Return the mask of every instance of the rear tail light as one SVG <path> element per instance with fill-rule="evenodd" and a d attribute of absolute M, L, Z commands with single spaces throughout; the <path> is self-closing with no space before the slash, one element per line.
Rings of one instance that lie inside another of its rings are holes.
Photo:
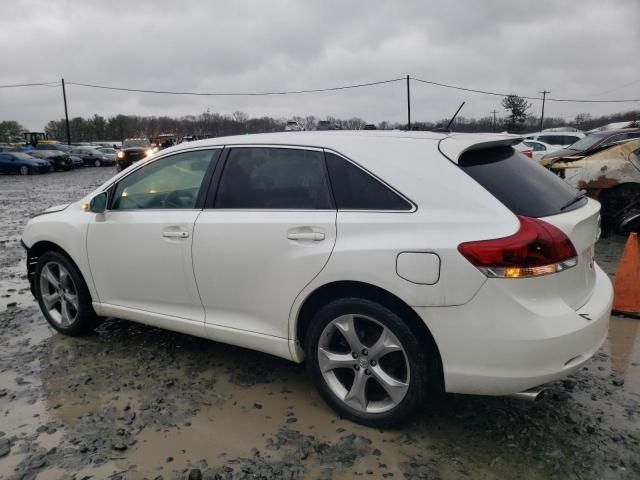
<path fill-rule="evenodd" d="M 531 150 L 524 150 L 520 152 L 522 153 L 522 154 L 530 158 L 533 158 L 533 151 Z"/>
<path fill-rule="evenodd" d="M 522 216 L 518 216 L 520 223 L 520 229 L 514 234 L 508 237 L 489 240 L 462 243 L 457 247 L 461 254 L 488 277 L 493 278 L 525 278 L 555 273 L 571 268 L 577 264 L 577 253 L 569 238 L 555 226 L 538 219 Z"/>

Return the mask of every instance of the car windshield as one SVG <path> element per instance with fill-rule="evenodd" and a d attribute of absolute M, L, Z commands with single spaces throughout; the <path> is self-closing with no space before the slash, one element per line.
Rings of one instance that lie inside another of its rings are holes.
<path fill-rule="evenodd" d="M 149 141 L 145 139 L 128 139 L 130 140 L 125 140 L 123 143 L 123 148 L 139 147 L 142 148 L 149 148 L 151 145 Z"/>
<path fill-rule="evenodd" d="M 41 158 L 48 158 L 57 155 L 58 153 L 54 151 L 34 151 L 29 155 Z"/>
<path fill-rule="evenodd" d="M 580 151 L 584 151 L 590 148 L 602 140 L 601 136 L 590 135 L 586 137 L 582 138 L 568 147 L 567 148 L 571 150 Z"/>

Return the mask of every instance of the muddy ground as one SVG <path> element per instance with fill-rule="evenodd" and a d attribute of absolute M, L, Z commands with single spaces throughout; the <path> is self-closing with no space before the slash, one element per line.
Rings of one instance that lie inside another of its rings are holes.
<path fill-rule="evenodd" d="M 95 334 L 82 338 L 66 338 L 49 328 L 29 294 L 20 235 L 27 218 L 46 207 L 76 199 L 114 174 L 113 168 L 89 169 L 30 177 L 0 176 L 0 479 L 105 479 L 292 478 L 493 479 L 587 479 L 640 478 L 640 320 L 613 317 L 608 341 L 589 364 L 572 378 L 554 384 L 547 398 L 535 404 L 513 399 L 446 395 L 425 406 L 425 413 L 402 429 L 382 431 L 359 426 L 340 419 L 317 395 L 300 366 L 262 354 L 115 319 L 108 319 Z M 600 240 L 596 258 L 612 274 L 625 242 L 621 237 Z"/>

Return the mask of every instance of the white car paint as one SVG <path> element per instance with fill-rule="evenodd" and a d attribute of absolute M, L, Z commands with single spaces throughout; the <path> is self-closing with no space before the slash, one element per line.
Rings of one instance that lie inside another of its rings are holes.
<path fill-rule="evenodd" d="M 560 146 L 554 145 L 549 144 L 538 140 L 525 139 L 522 143 L 528 147 L 532 152 L 532 159 L 537 162 L 539 162 L 543 156 L 547 154 L 555 151 L 560 149 Z"/>
<path fill-rule="evenodd" d="M 456 165 L 461 153 L 488 145 L 512 145 L 522 139 L 510 136 L 376 131 L 336 131 L 264 134 L 202 140 L 172 147 L 127 168 L 83 199 L 60 211 L 34 217 L 24 230 L 23 241 L 28 249 L 40 242 L 53 242 L 72 258 L 87 282 L 97 314 L 114 316 L 260 350 L 298 362 L 305 359 L 297 337 L 297 320 L 303 303 L 316 289 L 337 281 L 359 281 L 381 288 L 401 299 L 417 313 L 433 335 L 442 358 L 446 391 L 480 394 L 508 394 L 531 388 L 574 372 L 599 348 L 606 335 L 613 292 L 608 278 L 593 261 L 599 204 L 591 199 L 584 207 L 545 219 L 569 236 L 579 255 L 579 266 L 557 274 L 527 279 L 489 279 L 458 252 L 460 242 L 504 237 L 517 232 L 520 223 L 513 213 Z M 95 214 L 81 208 L 95 195 L 146 164 L 177 152 L 242 145 L 285 146 L 328 149 L 356 162 L 405 197 L 415 206 L 411 212 L 365 211 L 199 210 L 111 211 Z M 289 239 L 290 232 L 324 233 L 322 241 Z M 428 270 L 423 275 L 404 260 L 405 253 L 427 255 L 416 260 Z M 185 238 L 163 237 L 163 231 L 187 231 Z"/>

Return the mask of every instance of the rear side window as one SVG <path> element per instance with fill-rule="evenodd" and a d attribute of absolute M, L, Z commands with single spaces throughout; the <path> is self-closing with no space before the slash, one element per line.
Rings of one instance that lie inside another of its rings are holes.
<path fill-rule="evenodd" d="M 324 167 L 323 152 L 298 149 L 249 147 L 232 149 L 227 160 L 221 177 L 214 208 L 237 209 L 280 209 L 297 210 L 333 209 Z"/>
<path fill-rule="evenodd" d="M 514 213 L 520 215 L 537 218 L 563 213 L 583 206 L 587 200 L 583 199 L 570 205 L 571 201 L 580 193 L 551 172 L 530 159 L 516 152 L 510 147 L 494 148 L 470 151 L 463 154 L 460 158 L 458 164 L 462 169 Z"/>
<path fill-rule="evenodd" d="M 332 188 L 338 209 L 347 210 L 376 210 L 407 211 L 412 209 L 412 205 L 375 178 L 350 162 L 334 154 L 327 153 L 326 157 Z"/>

